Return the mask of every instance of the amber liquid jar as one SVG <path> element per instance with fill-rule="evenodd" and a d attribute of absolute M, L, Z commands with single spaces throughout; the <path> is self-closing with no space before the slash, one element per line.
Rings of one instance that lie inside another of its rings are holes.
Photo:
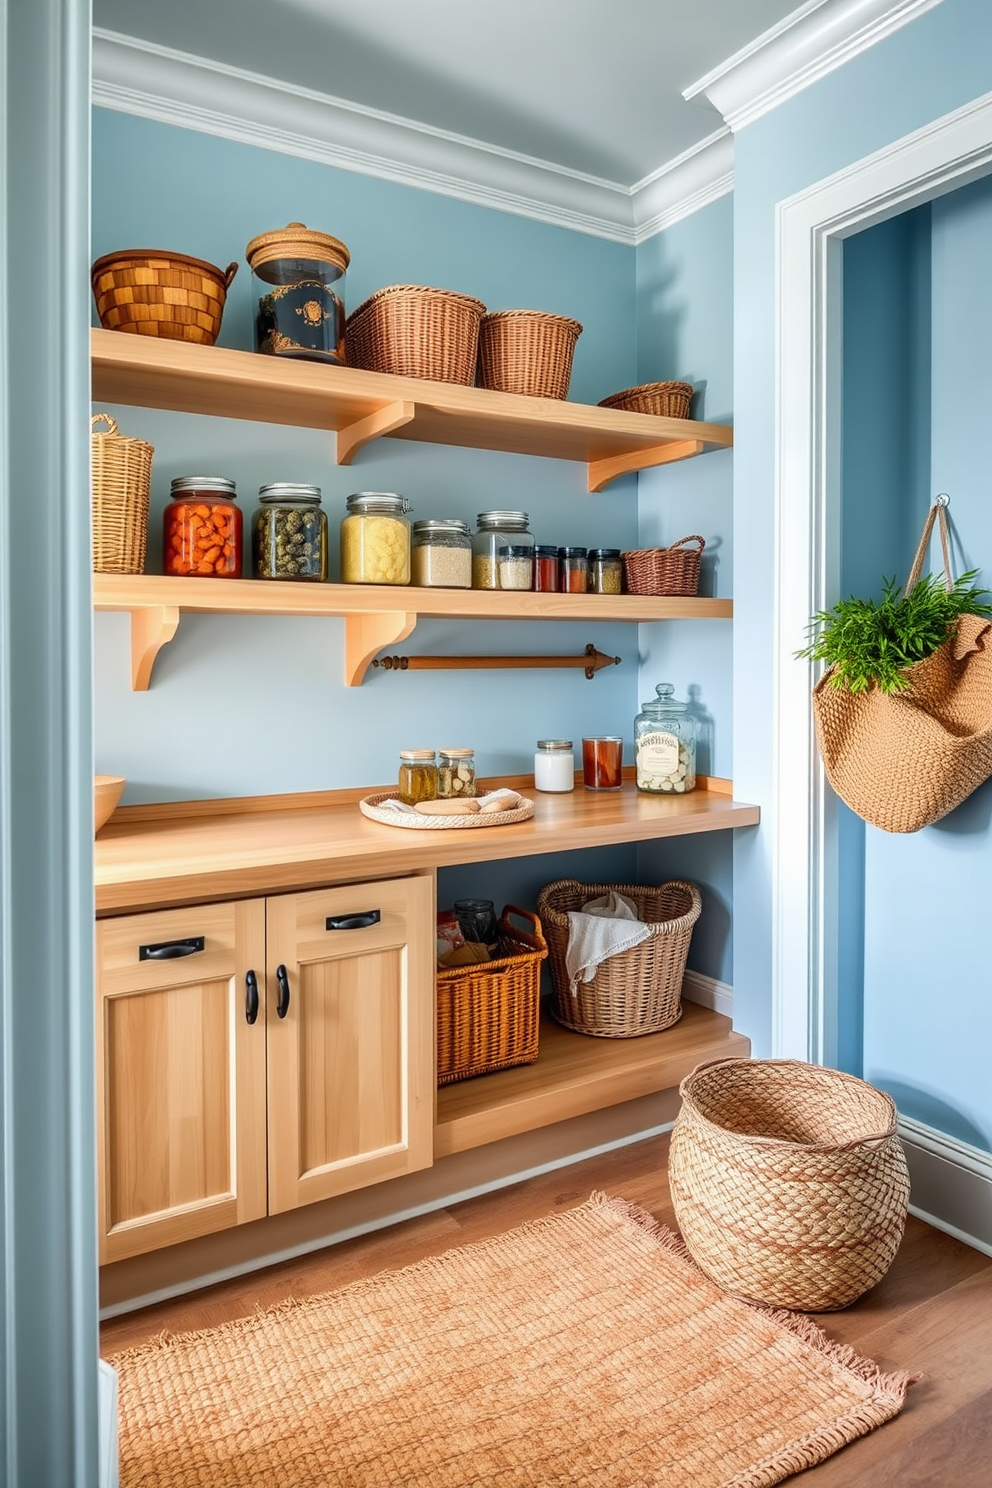
<path fill-rule="evenodd" d="M 622 786 L 622 766 L 623 744 L 622 738 L 611 736 L 588 737 L 582 739 L 583 780 L 585 787 L 592 790 L 620 790 Z"/>
<path fill-rule="evenodd" d="M 225 477 L 178 477 L 171 482 L 171 499 L 164 513 L 163 536 L 163 566 L 168 575 L 232 578 L 241 577 L 243 556 L 243 517 L 236 501 L 235 483 Z"/>
<path fill-rule="evenodd" d="M 536 592 L 558 592 L 558 547 L 538 545 L 535 549 L 533 587 Z"/>
<path fill-rule="evenodd" d="M 588 593 L 588 550 L 583 547 L 563 547 L 558 549 L 559 563 L 559 589 L 563 592 L 582 594 Z"/>

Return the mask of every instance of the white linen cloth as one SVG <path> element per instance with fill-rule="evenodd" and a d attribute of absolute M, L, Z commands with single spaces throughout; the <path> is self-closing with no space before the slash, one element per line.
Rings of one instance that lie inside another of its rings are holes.
<path fill-rule="evenodd" d="M 569 934 L 565 959 L 571 995 L 577 996 L 579 980 L 586 983 L 592 980 L 601 962 L 640 943 L 652 934 L 650 926 L 638 919 L 636 906 L 632 901 L 611 889 L 605 896 L 588 901 L 581 910 L 568 912 Z"/>

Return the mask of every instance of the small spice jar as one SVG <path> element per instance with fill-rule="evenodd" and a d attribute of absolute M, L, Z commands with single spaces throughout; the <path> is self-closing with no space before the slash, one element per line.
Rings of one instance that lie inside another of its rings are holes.
<path fill-rule="evenodd" d="M 394 493 L 360 492 L 346 497 L 347 516 L 342 520 L 340 533 L 342 582 L 393 585 L 407 585 L 410 581 L 411 527 L 404 514 L 410 509 L 405 497 Z"/>
<path fill-rule="evenodd" d="M 528 529 L 528 514 L 520 511 L 495 510 L 478 514 L 477 530 L 472 539 L 472 587 L 480 589 L 500 589 L 499 560 L 500 550 L 511 546 L 526 548 L 529 553 L 533 552 L 534 540 Z"/>
<path fill-rule="evenodd" d="M 589 591 L 600 594 L 619 595 L 622 589 L 622 566 L 620 550 L 609 548 L 594 548 L 588 552 L 589 568 Z"/>
<path fill-rule="evenodd" d="M 559 561 L 559 588 L 562 592 L 577 593 L 586 593 L 588 589 L 589 566 L 588 561 L 588 550 L 583 547 L 560 547 L 558 551 Z"/>
<path fill-rule="evenodd" d="M 400 800 L 411 805 L 437 798 L 438 776 L 434 750 L 402 750 L 399 755 L 398 792 Z"/>
<path fill-rule="evenodd" d="M 470 531 L 466 523 L 453 519 L 420 520 L 413 524 L 411 544 L 411 581 L 414 586 L 470 589 L 472 581 L 472 545 Z"/>
<path fill-rule="evenodd" d="M 252 520 L 253 572 L 256 578 L 322 581 L 327 579 L 328 562 L 327 519 L 321 505 L 321 489 L 315 485 L 291 483 L 268 483 L 259 489 L 260 504 Z"/>
<path fill-rule="evenodd" d="M 474 758 L 474 750 L 469 748 L 441 748 L 438 755 L 438 778 L 437 793 L 439 798 L 445 799 L 457 797 L 474 797 L 476 793 L 476 776 Z"/>
<path fill-rule="evenodd" d="M 638 790 L 655 793 L 684 793 L 694 789 L 696 783 L 695 766 L 698 725 L 685 702 L 675 699 L 673 684 L 656 685 L 657 697 L 644 703 L 635 720 L 636 783 Z"/>
<path fill-rule="evenodd" d="M 556 793 L 574 791 L 574 756 L 571 740 L 538 740 L 534 760 L 535 789 L 543 792 Z"/>
<path fill-rule="evenodd" d="M 236 487 L 234 481 L 223 477 L 187 476 L 171 480 L 171 499 L 164 512 L 163 529 L 163 564 L 165 573 L 173 575 L 236 578 L 241 576 L 243 555 L 243 515 L 236 503 Z"/>
<path fill-rule="evenodd" d="M 533 548 L 514 544 L 500 547 L 498 557 L 499 588 L 503 590 L 531 590 L 533 580 Z"/>
<path fill-rule="evenodd" d="M 303 224 L 295 222 L 280 230 L 263 233 L 250 241 L 245 254 L 251 269 L 256 306 L 255 319 L 256 349 L 260 352 L 294 358 L 343 363 L 345 321 L 344 280 L 350 257 L 347 246 L 329 235 L 307 229 Z"/>
<path fill-rule="evenodd" d="M 536 545 L 534 552 L 534 572 L 533 589 L 538 592 L 558 592 L 558 550 L 556 546 Z"/>

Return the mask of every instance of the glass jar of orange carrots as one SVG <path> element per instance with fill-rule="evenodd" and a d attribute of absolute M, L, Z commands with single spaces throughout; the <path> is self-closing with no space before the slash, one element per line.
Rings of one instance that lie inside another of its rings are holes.
<path fill-rule="evenodd" d="M 164 512 L 163 563 L 165 573 L 173 575 L 236 578 L 241 576 L 243 553 L 243 517 L 236 501 L 236 484 L 226 477 L 188 476 L 174 478 L 171 483 L 171 499 Z"/>

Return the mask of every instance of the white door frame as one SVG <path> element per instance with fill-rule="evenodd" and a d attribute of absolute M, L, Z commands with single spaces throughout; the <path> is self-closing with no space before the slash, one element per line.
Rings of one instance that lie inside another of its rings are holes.
<path fill-rule="evenodd" d="M 836 1047 L 837 867 L 836 799 L 827 785 L 815 742 L 809 698 L 816 672 L 794 660 L 811 616 L 835 603 L 839 590 L 840 432 L 841 417 L 842 242 L 846 237 L 992 172 L 992 92 L 780 203 L 776 210 L 776 395 L 773 864 L 772 873 L 772 1053 L 829 1064 Z"/>

